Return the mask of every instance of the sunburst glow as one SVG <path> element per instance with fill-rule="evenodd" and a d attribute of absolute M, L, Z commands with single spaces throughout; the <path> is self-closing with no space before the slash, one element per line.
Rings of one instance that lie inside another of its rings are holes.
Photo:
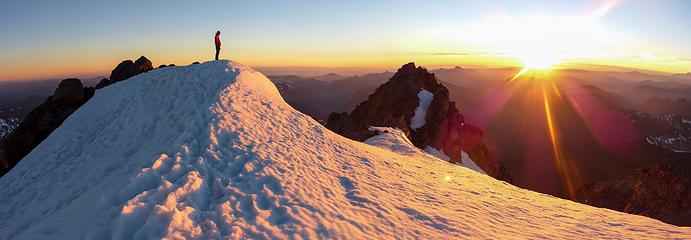
<path fill-rule="evenodd" d="M 559 60 L 556 53 L 551 52 L 547 51 L 542 51 L 539 46 L 535 46 L 535 48 L 530 53 L 526 53 L 517 57 L 524 63 L 524 68 L 529 69 L 539 69 L 543 70 L 551 68 L 559 62 Z"/>
<path fill-rule="evenodd" d="M 538 59 L 535 63 L 526 61 L 526 66 L 514 75 L 503 87 L 518 88 L 526 91 L 528 95 L 537 96 L 528 98 L 531 106 L 540 105 L 544 106 L 544 115 L 546 139 L 554 162 L 553 163 L 560 182 L 563 184 L 563 190 L 565 195 L 573 199 L 576 195 L 576 190 L 582 183 L 578 168 L 566 154 L 564 148 L 564 136 L 563 129 L 564 122 L 560 122 L 558 114 L 563 112 L 559 108 L 565 106 L 565 101 L 555 79 L 560 77 L 557 73 L 549 69 L 556 62 L 542 62 Z M 533 120 L 539 120 L 542 117 L 538 117 Z"/>
<path fill-rule="evenodd" d="M 545 15 L 520 15 L 500 14 L 468 26 L 463 26 L 462 31 L 458 31 L 456 38 L 463 43 L 476 45 L 480 48 L 489 49 L 492 54 L 512 59 L 527 69 L 550 69 L 560 65 L 566 66 L 584 59 L 611 57 L 616 48 L 629 44 L 628 39 L 616 31 L 606 28 L 601 22 L 601 18 L 619 1 L 609 0 L 592 9 L 570 15 L 555 16 Z"/>

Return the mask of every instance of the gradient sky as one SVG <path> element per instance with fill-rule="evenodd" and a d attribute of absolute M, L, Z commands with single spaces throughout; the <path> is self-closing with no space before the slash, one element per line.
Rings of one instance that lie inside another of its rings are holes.
<path fill-rule="evenodd" d="M 62 1 L 4 0 L 0 12 L 0 80 L 14 80 L 108 75 L 111 69 L 122 60 L 145 55 L 157 65 L 172 63 L 183 65 L 196 61 L 204 61 L 213 58 L 213 34 L 217 29 L 222 32 L 223 47 L 222 56 L 256 67 L 279 66 L 360 67 L 392 69 L 410 60 L 428 66 L 521 66 L 521 61 L 511 54 L 516 31 L 502 32 L 507 23 L 518 22 L 533 25 L 568 16 L 598 15 L 596 23 L 599 32 L 590 37 L 577 31 L 578 41 L 592 43 L 586 47 L 575 47 L 580 53 L 566 53 L 579 59 L 563 60 L 575 64 L 601 64 L 670 72 L 691 72 L 691 14 L 691 1 L 671 0 L 537 1 L 334 1 L 84 1 L 80 0 Z M 534 26 L 525 26 L 526 36 L 515 38 L 527 42 L 542 29 Z M 562 50 L 569 47 L 557 46 Z"/>

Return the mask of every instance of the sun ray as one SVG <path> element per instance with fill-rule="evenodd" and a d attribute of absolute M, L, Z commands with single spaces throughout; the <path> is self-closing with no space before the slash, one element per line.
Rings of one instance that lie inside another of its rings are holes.
<path fill-rule="evenodd" d="M 547 92 L 547 88 L 543 82 L 542 87 L 543 103 L 545 111 L 545 115 L 552 149 L 554 156 L 556 168 L 566 186 L 569 195 L 572 199 L 575 197 L 577 181 L 574 169 L 576 167 L 569 163 L 563 153 L 560 143 L 558 132 L 557 132 L 549 98 Z M 552 88 L 556 90 L 555 94 L 557 94 L 556 88 Z"/>
<path fill-rule="evenodd" d="M 530 70 L 530 69 L 526 67 L 524 68 L 517 73 L 511 78 L 509 82 L 512 82 L 523 75 Z"/>

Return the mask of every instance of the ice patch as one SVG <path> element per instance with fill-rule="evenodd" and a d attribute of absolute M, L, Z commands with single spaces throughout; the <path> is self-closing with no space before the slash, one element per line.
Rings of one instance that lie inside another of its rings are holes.
<path fill-rule="evenodd" d="M 461 152 L 461 162 L 457 164 L 465 167 L 480 173 L 487 174 L 473 161 L 472 160 L 466 152 L 462 151 Z M 450 159 L 444 152 L 435 148 L 431 146 L 427 146 L 424 150 L 426 152 L 440 159 L 447 161 L 451 160 Z"/>
<path fill-rule="evenodd" d="M 470 169 L 480 173 L 486 174 L 486 172 L 484 171 L 473 161 L 472 160 L 466 152 L 462 151 L 461 150 L 462 164 L 462 165 Z"/>
<path fill-rule="evenodd" d="M 450 159 L 444 152 L 435 148 L 431 146 L 426 146 L 428 147 L 425 147 L 424 151 L 442 160 L 444 160 L 448 162 Z"/>
<path fill-rule="evenodd" d="M 426 124 L 426 120 L 425 120 L 429 106 L 430 106 L 434 96 L 432 93 L 422 88 L 421 91 L 417 95 L 419 99 L 419 105 L 415 110 L 413 118 L 412 116 L 410 127 L 413 129 L 418 129 L 422 127 Z"/>

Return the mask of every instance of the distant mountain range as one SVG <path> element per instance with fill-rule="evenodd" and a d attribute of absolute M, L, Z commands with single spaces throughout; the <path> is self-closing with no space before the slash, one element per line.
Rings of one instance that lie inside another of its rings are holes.
<path fill-rule="evenodd" d="M 53 94 L 58 84 L 62 80 L 36 80 L 32 81 L 10 81 L 0 82 L 0 140 L 4 138 L 12 132 L 31 111 L 45 100 L 49 96 Z M 103 77 L 85 79 L 84 82 L 87 86 L 94 86 Z"/>
<path fill-rule="evenodd" d="M 597 192 L 583 186 L 604 181 L 620 181 L 638 178 L 638 170 L 659 167 L 650 174 L 665 174 L 670 165 L 675 166 L 682 161 L 691 157 L 688 151 L 691 146 L 691 120 L 689 102 L 691 95 L 689 83 L 676 77 L 634 72 L 619 73 L 578 70 L 567 70 L 553 74 L 555 87 L 560 90 L 561 97 L 552 96 L 552 113 L 560 131 L 562 151 L 578 179 L 569 194 L 563 179 L 559 179 L 548 137 L 542 100 L 533 100 L 535 85 L 539 82 L 523 81 L 511 95 L 501 89 L 518 69 L 469 69 L 457 68 L 430 70 L 449 91 L 449 98 L 456 102 L 470 124 L 478 124 L 484 128 L 489 147 L 505 165 L 518 186 L 605 207 L 604 202 L 618 200 L 593 198 L 597 194 L 609 195 L 615 189 L 605 188 L 604 192 Z M 271 76 L 286 100 L 298 109 L 323 122 L 327 112 L 350 112 L 391 75 L 382 73 L 324 81 L 294 76 Z M 613 209 L 648 215 L 678 223 L 686 223 L 683 211 L 653 211 L 659 209 L 648 200 L 639 201 L 640 206 L 634 209 L 616 208 L 612 205 Z M 500 111 L 490 119 L 481 119 L 482 112 L 501 101 L 505 101 Z M 684 196 L 667 191 L 668 198 L 683 202 Z M 627 196 L 633 196 L 634 188 L 627 188 Z M 542 172 L 530 172 L 525 169 L 541 169 Z M 644 179 L 641 186 L 653 186 Z M 586 191 L 586 197 L 576 191 Z M 668 174 L 679 174 L 675 169 Z M 646 189 L 635 189 L 636 194 Z"/>
<path fill-rule="evenodd" d="M 31 133 L 30 127 L 47 125 L 35 119 L 65 117 L 64 121 L 50 122 L 54 130 L 13 169 L 0 179 L 0 238 L 9 239 L 371 239 L 577 239 L 592 237 L 608 239 L 689 239 L 690 230 L 643 217 L 592 207 L 519 188 L 468 168 L 447 162 L 414 146 L 400 128 L 372 128 L 374 135 L 363 142 L 349 140 L 331 131 L 284 102 L 274 85 L 261 73 L 239 63 L 223 60 L 185 66 L 152 69 L 149 61 L 124 61 L 116 68 L 126 79 L 112 76 L 106 82 L 117 82 L 99 89 L 84 87 L 78 79 L 62 80 L 56 91 L 22 123 L 24 133 Z M 389 100 L 405 111 L 395 113 L 401 121 L 414 123 L 412 129 L 423 129 L 450 112 L 453 121 L 438 126 L 469 130 L 446 97 L 445 90 L 430 73 L 421 70 L 396 77 L 374 97 L 361 109 L 384 110 L 380 102 Z M 446 106 L 448 111 L 423 111 L 426 99 L 431 101 L 429 108 Z M 389 99 L 390 90 L 400 90 L 404 92 Z M 463 140 L 464 134 L 449 137 Z M 414 117 L 426 115 L 423 122 Z M 428 90 L 438 96 L 429 98 Z M 675 184 L 662 184 L 673 189 Z"/>
<path fill-rule="evenodd" d="M 504 179 L 504 171 L 510 172 L 513 185 L 576 200 L 593 205 L 639 214 L 643 214 L 679 224 L 689 224 L 684 215 L 688 209 L 655 211 L 661 206 L 643 194 L 658 186 L 667 186 L 688 180 L 679 175 L 691 156 L 691 123 L 689 83 L 681 76 L 662 76 L 633 72 L 621 73 L 569 70 L 554 73 L 548 96 L 563 156 L 576 179 L 568 185 L 558 169 L 545 119 L 544 100 L 535 91 L 545 84 L 539 79 L 520 79 L 516 83 L 510 80 L 518 69 L 512 68 L 482 69 L 454 68 L 430 70 L 431 75 L 443 88 L 427 86 L 428 90 L 448 91 L 448 95 L 438 93 L 464 114 L 449 118 L 468 128 L 437 128 L 458 132 L 467 137 L 457 141 L 462 146 L 469 142 L 480 148 L 465 148 L 460 156 L 446 156 L 464 164 L 468 155 L 472 163 L 494 177 Z M 56 90 L 57 82 L 15 83 L 9 85 L 22 95 L 4 98 L 17 100 L 0 106 L 0 137 L 5 137 L 18 126 L 24 125 L 12 139 L 2 141 L 2 146 L 13 165 L 44 139 L 93 94 L 93 86 L 102 87 L 152 69 L 150 61 L 141 57 L 138 61 L 124 61 L 114 69 L 111 79 L 93 79 L 76 85 L 65 79 Z M 413 110 L 418 101 L 408 101 L 410 96 L 396 96 L 399 91 L 416 91 L 401 86 L 389 87 L 394 91 L 386 94 L 375 94 L 378 89 L 394 77 L 392 71 L 352 76 L 327 74 L 310 77 L 287 75 L 269 76 L 285 100 L 296 109 L 327 125 L 330 113 L 366 111 L 365 117 L 356 117 L 360 121 L 368 117 L 401 114 L 407 119 L 381 118 L 387 127 L 396 127 L 408 134 L 411 111 L 394 111 L 390 108 Z M 678 192 L 672 188 L 663 188 L 660 194 L 671 200 L 682 203 L 686 202 L 686 190 Z M 409 137 L 420 148 L 445 138 L 431 137 Z M 427 151 L 444 159 L 443 145 L 435 145 L 437 151 Z M 610 203 L 625 200 L 637 203 L 635 208 Z M 77 93 L 82 97 L 68 103 L 64 100 Z M 430 105 L 434 109 L 445 105 L 438 102 Z M 484 138 L 481 144 L 475 141 L 479 136 Z M 30 111 L 34 116 L 24 122 Z M 393 102 L 384 104 L 388 96 Z M 54 90 L 45 90 L 51 83 Z M 573 195 L 574 188 L 578 188 L 577 196 Z M 32 91 L 40 95 L 28 95 Z M 338 132 L 347 136 L 348 132 Z M 8 160 L 0 155 L 0 160 Z"/>

